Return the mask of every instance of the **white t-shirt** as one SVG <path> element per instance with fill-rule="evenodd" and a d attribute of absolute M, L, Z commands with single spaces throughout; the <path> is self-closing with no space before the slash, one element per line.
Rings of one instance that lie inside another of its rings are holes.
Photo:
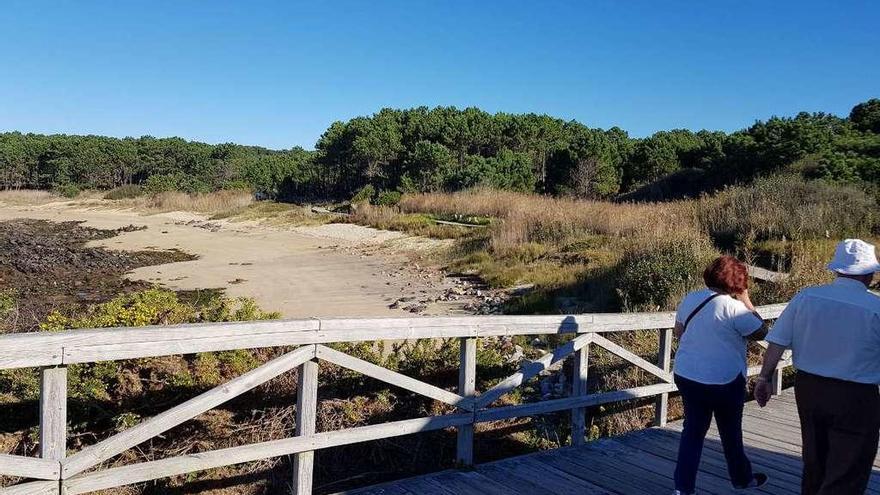
<path fill-rule="evenodd" d="M 746 359 L 747 341 L 745 337 L 760 329 L 763 322 L 741 302 L 728 295 L 720 295 L 709 302 L 691 319 L 681 339 L 675 356 L 674 373 L 690 380 L 705 384 L 726 384 L 736 379 L 738 375 L 747 376 L 747 364 Z M 677 322 L 683 324 L 694 309 L 716 292 L 708 289 L 703 289 L 688 294 L 679 305 L 676 317 Z"/>
<path fill-rule="evenodd" d="M 880 297 L 868 291 L 864 284 L 855 280 L 838 277 L 833 283 L 802 290 L 789 304 L 777 320 L 767 337 L 768 341 L 791 349 L 795 368 L 820 376 L 867 384 L 880 384 Z"/>

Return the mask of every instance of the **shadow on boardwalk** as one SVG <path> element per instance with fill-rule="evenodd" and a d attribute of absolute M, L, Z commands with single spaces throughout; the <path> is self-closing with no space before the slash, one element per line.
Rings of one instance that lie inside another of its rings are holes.
<path fill-rule="evenodd" d="M 480 465 L 470 471 L 446 471 L 426 476 L 407 479 L 346 493 L 362 495 L 396 495 L 435 494 L 439 495 L 496 494 L 525 495 L 598 494 L 653 495 L 671 493 L 673 489 L 672 477 L 678 446 L 681 423 L 675 422 L 664 428 L 652 428 L 613 438 L 599 440 L 582 447 L 570 447 L 512 458 Z M 761 409 L 753 402 L 746 405 L 744 424 L 744 437 L 754 469 L 770 475 L 770 483 L 754 493 L 780 495 L 800 493 L 801 470 L 799 425 L 792 392 L 788 391 L 782 396 L 774 399 L 767 408 Z M 719 495 L 741 493 L 732 489 L 728 479 L 722 447 L 713 426 L 706 440 L 697 485 L 699 493 Z M 876 460 L 868 494 L 880 494 L 880 466 Z"/>

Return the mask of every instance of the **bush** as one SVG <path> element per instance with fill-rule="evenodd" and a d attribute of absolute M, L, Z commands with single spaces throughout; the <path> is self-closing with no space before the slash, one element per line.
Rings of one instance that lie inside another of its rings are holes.
<path fill-rule="evenodd" d="M 402 196 L 400 192 L 396 191 L 383 191 L 380 192 L 376 201 L 376 204 L 380 206 L 396 206 L 400 201 Z"/>
<path fill-rule="evenodd" d="M 158 174 L 149 176 L 144 184 L 144 191 L 152 195 L 167 192 L 206 193 L 212 190 L 209 184 L 198 178 L 184 174 Z"/>
<path fill-rule="evenodd" d="M 119 200 L 136 198 L 144 194 L 143 188 L 140 185 L 124 185 L 113 189 L 109 191 L 104 195 L 104 199 L 109 200 Z"/>
<path fill-rule="evenodd" d="M 175 191 L 179 190 L 179 179 L 177 175 L 169 174 L 155 174 L 148 177 L 144 184 L 144 191 L 149 194 L 158 194 L 158 193 Z"/>
<path fill-rule="evenodd" d="M 616 290 L 624 311 L 643 311 L 672 310 L 684 294 L 703 285 L 701 274 L 707 264 L 718 255 L 706 238 L 683 236 L 666 240 L 659 240 L 654 243 L 642 243 L 627 249 L 619 265 Z"/>
<path fill-rule="evenodd" d="M 372 203 L 374 197 L 376 193 L 375 188 L 371 184 L 367 184 L 367 185 L 360 189 L 351 199 L 352 204 L 368 203 Z"/>
<path fill-rule="evenodd" d="M 857 237 L 875 232 L 878 225 L 877 205 L 874 199 L 857 187 L 832 183 L 820 180 L 809 181 L 797 176 L 781 175 L 757 180 L 752 185 L 731 187 L 712 197 L 704 197 L 697 204 L 697 217 L 701 226 L 719 245 L 730 248 L 744 240 L 814 239 L 828 237 L 834 238 Z"/>
<path fill-rule="evenodd" d="M 221 186 L 221 189 L 224 190 L 241 191 L 254 192 L 254 186 L 246 181 L 242 179 L 237 179 L 224 182 Z"/>
<path fill-rule="evenodd" d="M 80 189 L 76 185 L 72 184 L 63 184 L 55 187 L 56 194 L 60 195 L 66 198 L 72 199 L 76 197 L 81 193 Z"/>

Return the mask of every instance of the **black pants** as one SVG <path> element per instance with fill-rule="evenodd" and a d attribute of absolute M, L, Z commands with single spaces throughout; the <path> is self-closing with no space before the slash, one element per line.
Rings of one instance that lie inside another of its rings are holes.
<path fill-rule="evenodd" d="M 736 487 L 744 487 L 753 480 L 752 466 L 745 454 L 742 435 L 743 404 L 745 397 L 745 378 L 741 375 L 732 382 L 722 385 L 711 385 L 699 383 L 676 375 L 675 382 L 682 396 L 684 407 L 684 425 L 681 437 L 677 463 L 674 475 L 676 489 L 686 493 L 694 493 L 695 486 L 704 440 L 714 415 L 721 440 L 731 482 Z"/>
<path fill-rule="evenodd" d="M 866 490 L 878 446 L 878 433 L 880 429 L 880 393 L 877 386 L 857 383 L 829 378 L 798 371 L 796 378 L 795 392 L 802 433 L 804 469 L 802 483 L 802 495 L 862 495 Z"/>

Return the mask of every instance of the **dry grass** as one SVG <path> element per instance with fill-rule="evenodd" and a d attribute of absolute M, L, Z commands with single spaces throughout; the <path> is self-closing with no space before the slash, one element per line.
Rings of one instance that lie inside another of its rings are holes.
<path fill-rule="evenodd" d="M 4 190 L 0 191 L 0 203 L 17 206 L 22 205 L 36 205 L 45 204 L 58 201 L 66 201 L 68 200 L 49 191 L 37 190 L 32 190 L 23 189 L 19 190 Z"/>
<path fill-rule="evenodd" d="M 151 213 L 159 213 L 177 211 L 199 213 L 211 215 L 218 215 L 228 212 L 239 211 L 255 202 L 250 192 L 238 190 L 222 190 L 208 193 L 202 193 L 164 192 L 153 195 L 111 200 L 105 199 L 106 193 L 92 191 L 83 193 L 79 196 L 74 204 L 85 207 L 94 208 L 129 209 Z"/>
<path fill-rule="evenodd" d="M 439 239 L 455 239 L 464 237 L 472 232 L 470 228 L 435 223 L 431 216 L 420 213 L 403 213 L 396 207 L 363 205 L 359 205 L 355 212 L 347 217 L 338 217 L 333 220 L 340 222 L 354 223 L 384 230 L 389 230 L 405 232 L 416 235 Z"/>
<path fill-rule="evenodd" d="M 880 224 L 876 210 L 877 205 L 873 197 L 856 187 L 819 181 L 807 181 L 799 177 L 775 176 L 757 180 L 753 185 L 730 187 L 713 196 L 704 197 L 694 203 L 701 227 L 719 243 L 728 247 L 740 246 L 752 240 L 805 240 L 825 238 L 841 238 L 871 235 Z"/>
<path fill-rule="evenodd" d="M 149 210 L 168 211 L 181 211 L 214 214 L 247 206 L 254 202 L 253 196 L 250 192 L 237 190 L 228 190 L 209 193 L 190 194 L 179 192 L 168 192 L 160 193 L 145 199 L 145 205 Z"/>
<path fill-rule="evenodd" d="M 697 225 L 692 202 L 679 202 L 656 204 L 623 204 L 552 197 L 491 190 L 475 190 L 451 194 L 441 193 L 405 196 L 399 205 L 404 212 L 423 213 L 457 214 L 494 217 L 502 220 L 501 225 L 493 231 L 493 247 L 497 248 L 533 242 L 561 245 L 586 235 L 598 235 L 620 237 L 659 237 L 697 231 Z"/>
<path fill-rule="evenodd" d="M 402 217 L 409 215 L 484 216 L 496 219 L 486 228 L 472 231 L 459 241 L 459 249 L 451 254 L 449 264 L 455 270 L 477 273 L 493 287 L 508 287 L 524 284 L 535 284 L 536 290 L 512 303 L 508 310 L 515 312 L 557 312 L 563 306 L 574 304 L 579 311 L 616 311 L 621 309 L 618 293 L 617 270 L 626 253 L 654 249 L 667 253 L 669 240 L 679 240 L 679 244 L 705 247 L 711 243 L 698 226 L 693 201 L 656 204 L 622 204 L 533 195 L 490 190 L 475 190 L 452 194 L 424 194 L 404 197 L 401 203 Z M 661 256 L 657 269 L 682 268 L 675 257 L 670 261 Z M 382 218 L 384 224 L 392 223 L 393 218 Z"/>
<path fill-rule="evenodd" d="M 251 221 L 277 227 L 319 225 L 327 223 L 333 220 L 333 215 L 312 212 L 309 206 L 291 204 L 287 203 L 278 203 L 270 201 L 261 201 L 222 211 L 213 215 L 211 219 L 227 219 L 232 222 Z"/>

